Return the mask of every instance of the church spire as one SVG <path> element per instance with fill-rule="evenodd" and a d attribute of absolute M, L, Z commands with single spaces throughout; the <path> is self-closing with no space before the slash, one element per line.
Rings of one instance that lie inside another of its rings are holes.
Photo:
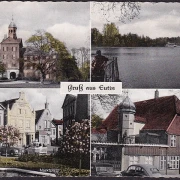
<path fill-rule="evenodd" d="M 45 108 L 46 109 L 48 109 L 49 103 L 47 102 L 47 98 L 46 96 Z"/>

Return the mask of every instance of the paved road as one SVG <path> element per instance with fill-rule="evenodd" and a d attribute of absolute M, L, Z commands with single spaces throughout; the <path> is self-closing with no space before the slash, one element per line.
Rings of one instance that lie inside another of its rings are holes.
<path fill-rule="evenodd" d="M 60 88 L 60 85 L 55 83 L 54 84 L 50 83 L 46 83 L 46 82 L 43 84 L 39 82 L 29 81 L 12 81 L 10 82 L 0 82 L 0 88 Z"/>

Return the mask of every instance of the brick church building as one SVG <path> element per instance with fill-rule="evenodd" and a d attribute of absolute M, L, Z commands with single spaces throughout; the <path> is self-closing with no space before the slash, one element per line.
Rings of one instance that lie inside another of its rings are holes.
<path fill-rule="evenodd" d="M 23 57 L 23 46 L 22 39 L 17 37 L 17 27 L 13 20 L 12 18 L 12 20 L 8 27 L 8 38 L 5 34 L 4 38 L 0 44 L 0 52 L 1 62 L 5 64 L 6 70 L 6 77 L 9 79 L 14 79 L 19 76 L 20 70 L 19 59 Z"/>

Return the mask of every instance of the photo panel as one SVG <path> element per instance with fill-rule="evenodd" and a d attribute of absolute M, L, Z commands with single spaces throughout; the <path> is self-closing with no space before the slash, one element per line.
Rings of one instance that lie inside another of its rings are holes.
<path fill-rule="evenodd" d="M 62 81 L 74 81 L 78 82 L 85 81 L 90 81 L 90 6 L 90 2 L 27 2 L 29 1 L 21 2 L 11 1 L 13 2 L 0 2 L 1 19 L 0 26 L 0 87 L 5 88 L 59 88 Z"/>
<path fill-rule="evenodd" d="M 26 89 L 17 88 L 7 89 L 1 88 L 0 91 L 0 177 L 56 177 L 65 177 L 69 176 L 73 177 L 80 176 L 89 176 L 90 172 L 90 116 L 89 95 L 73 94 L 60 94 L 58 88 L 50 89 L 38 89 L 36 88 L 32 89 L 24 88 Z"/>
<path fill-rule="evenodd" d="M 92 59 L 92 81 L 122 81 L 123 88 L 180 88 L 179 70 L 180 62 L 179 48 L 180 46 L 179 31 L 179 10 L 180 4 L 171 2 L 167 3 L 161 2 L 157 3 L 149 2 L 92 2 L 91 19 L 91 45 L 92 49 L 91 53 Z"/>
<path fill-rule="evenodd" d="M 179 133 L 180 119 L 179 115 L 180 101 L 180 89 L 128 89 L 121 94 L 111 97 L 108 95 L 92 95 L 91 124 L 91 176 L 104 176 L 123 177 L 132 176 L 147 177 L 145 176 L 154 177 L 179 177 Z"/>

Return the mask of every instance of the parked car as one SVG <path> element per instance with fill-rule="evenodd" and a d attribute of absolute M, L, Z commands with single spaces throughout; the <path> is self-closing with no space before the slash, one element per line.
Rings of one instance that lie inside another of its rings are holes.
<path fill-rule="evenodd" d="M 112 164 L 108 163 L 91 163 L 91 176 L 118 176 L 118 174 L 114 172 L 114 169 Z"/>
<path fill-rule="evenodd" d="M 47 147 L 46 146 L 41 144 L 40 142 L 34 141 L 33 143 L 26 148 L 25 153 L 28 154 L 45 154 L 46 156 L 47 152 Z"/>
<path fill-rule="evenodd" d="M 0 148 L 0 155 L 2 156 L 6 156 L 6 152 L 7 154 L 7 156 L 19 156 L 21 153 L 21 149 L 16 147 L 10 146 L 10 144 L 8 143 L 1 143 Z"/>
<path fill-rule="evenodd" d="M 155 166 L 148 164 L 132 164 L 134 165 L 130 165 L 127 169 L 127 170 L 121 172 L 122 176 L 138 176 L 145 177 L 143 176 L 156 177 L 162 177 L 161 173 L 159 171 Z"/>

